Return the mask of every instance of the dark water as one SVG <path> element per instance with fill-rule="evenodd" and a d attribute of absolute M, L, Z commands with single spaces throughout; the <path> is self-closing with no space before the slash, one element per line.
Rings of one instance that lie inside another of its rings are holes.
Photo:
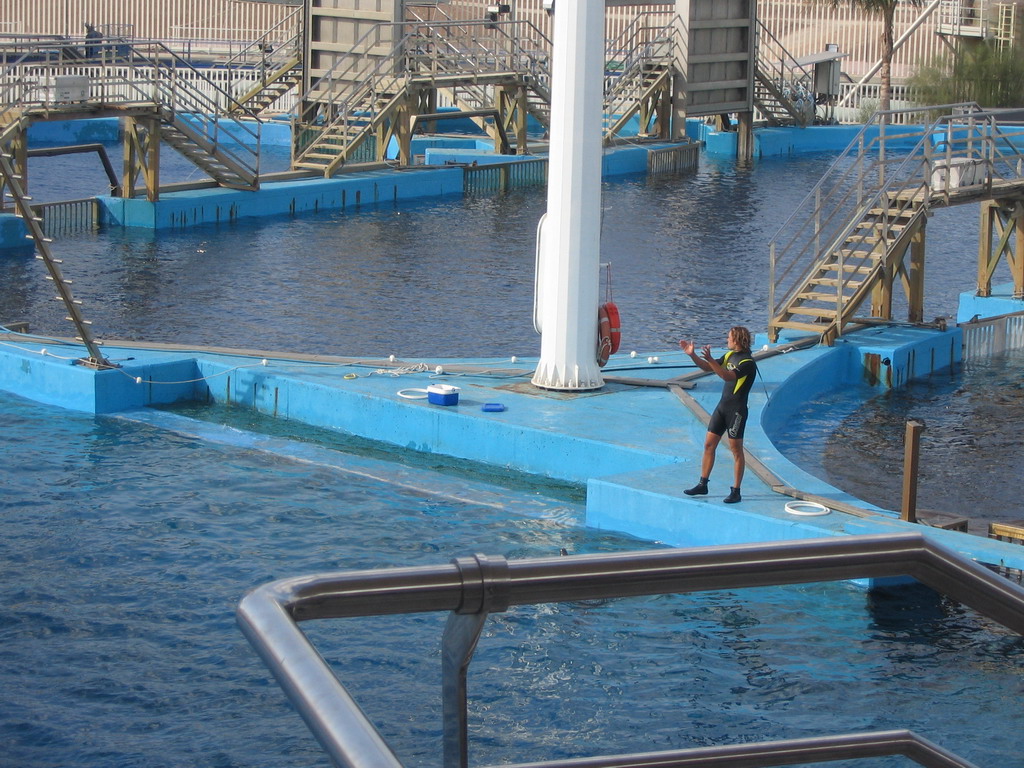
<path fill-rule="evenodd" d="M 4 583 L 0 632 L 0 766 L 28 767 L 326 766 L 322 752 L 234 625 L 233 610 L 247 589 L 276 578 L 326 570 L 440 563 L 475 552 L 520 557 L 643 549 L 652 544 L 580 527 L 581 508 L 552 488 L 501 490 L 472 480 L 422 471 L 418 489 L 368 479 L 367 474 L 394 475 L 394 464 L 281 442 L 273 453 L 250 450 L 239 427 L 273 432 L 262 417 L 239 417 L 215 439 L 65 411 L 0 394 L 0 483 L 0 583 Z M 1019 766 L 1019 697 L 1024 691 L 1024 641 L 927 592 L 867 595 L 850 584 L 826 584 L 517 609 L 491 618 L 470 671 L 472 761 L 481 764 L 909 727 L 983 766 Z M 441 740 L 439 640 L 445 617 L 432 616 L 306 623 L 304 627 L 407 766 L 437 766 Z M 299 430 L 294 439 L 320 441 L 318 433 Z"/>
<path fill-rule="evenodd" d="M 424 472 L 417 490 L 386 481 L 398 465 L 380 461 L 367 480 L 367 457 L 331 452 L 297 460 L 283 437 L 279 453 L 252 452 L 234 429 L 274 432 L 279 426 L 250 414 L 213 440 L 59 410 L 0 395 L 1 576 L 5 589 L 0 622 L 0 766 L 321 766 L 323 755 L 233 624 L 234 606 L 247 589 L 275 578 L 320 570 L 440 562 L 476 551 L 516 557 L 643 548 L 652 544 L 583 529 L 578 498 L 564 488 L 528 489 L 495 475 L 510 491 L 481 484 L 482 478 Z M 518 610 L 493 620 L 471 672 L 473 762 L 485 763 L 907 727 L 985 766 L 1020 766 L 1019 707 L 1024 669 L 1022 642 L 968 612 L 926 594 L 869 597 L 845 584 Z M 102 231 L 56 242 L 56 249 L 99 336 L 368 356 L 498 356 L 535 354 L 540 345 L 531 325 L 534 228 L 545 203 L 540 191 L 205 227 L 183 232 Z M 624 317 L 624 349 L 661 352 L 685 335 L 717 343 L 737 321 L 760 331 L 767 315 L 767 241 L 790 206 L 816 181 L 829 158 L 813 157 L 741 168 L 706 160 L 697 175 L 676 179 L 624 179 L 605 185 L 601 259 L 612 262 L 612 291 Z M 862 491 L 888 495 L 879 478 L 892 471 L 878 446 L 906 416 L 905 396 L 929 426 L 923 451 L 922 506 L 938 506 L 982 447 L 992 448 L 985 463 L 1015 472 L 1013 425 L 1020 422 L 1019 405 L 1006 385 L 1000 397 L 978 395 L 966 369 L 917 389 L 829 412 L 827 404 L 794 429 L 792 441 Z M 309 631 L 408 765 L 436 765 L 439 748 L 439 617 L 324 623 Z M 929 224 L 927 313 L 950 316 L 975 275 L 977 210 L 939 211 Z M 0 321 L 27 320 L 38 333 L 70 334 L 32 256 L 0 257 Z M 1011 482 L 978 482 L 972 508 L 1009 508 L 1018 501 Z M 1012 359 L 981 372 L 982 384 L 1015 369 Z M 321 445 L 324 435 L 300 428 L 289 438 Z M 996 420 L 1006 426 L 998 442 L 985 446 Z M 947 422 L 929 413 L 955 404 Z M 951 449 L 935 460 L 933 438 Z"/>
<path fill-rule="evenodd" d="M 59 240 L 54 246 L 99 337 L 373 356 L 528 356 L 539 352 L 539 338 L 532 329 L 535 229 L 546 202 L 541 189 L 468 200 L 455 198 L 354 211 L 203 226 L 179 233 L 121 229 Z M 767 323 L 768 240 L 831 161 L 830 155 L 766 161 L 744 170 L 725 160 L 705 159 L 697 175 L 664 179 L 629 178 L 604 185 L 601 261 L 610 263 L 611 291 L 623 318 L 623 349 L 657 353 L 674 348 L 681 337 L 720 342 L 731 325 L 744 323 L 757 332 Z M 926 314 L 954 315 L 959 292 L 973 287 L 978 210 L 966 206 L 938 212 L 929 223 Z M 29 256 L 0 258 L 0 321 L 28 320 L 36 333 L 71 334 L 44 281 L 42 265 Z M 40 170 L 32 176 L 37 187 L 58 182 Z"/>
<path fill-rule="evenodd" d="M 855 386 L 808 404 L 778 447 L 795 462 L 835 486 L 854 492 L 862 499 L 896 511 L 901 508 L 906 422 L 912 419 L 924 423 L 920 446 L 917 506 L 922 513 L 929 510 L 969 518 L 971 532 L 986 536 L 988 522 L 1024 522 L 1024 507 L 1016 490 L 1016 480 L 1024 469 L 1020 430 L 1024 407 L 1024 351 L 1015 351 L 988 359 L 971 360 L 954 369 L 882 394 Z"/>

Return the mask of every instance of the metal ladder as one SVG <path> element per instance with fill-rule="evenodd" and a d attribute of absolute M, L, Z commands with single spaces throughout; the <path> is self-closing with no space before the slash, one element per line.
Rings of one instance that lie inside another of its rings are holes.
<path fill-rule="evenodd" d="M 63 303 L 68 315 L 66 319 L 73 323 L 77 333 L 76 340 L 82 342 L 89 355 L 79 360 L 80 364 L 99 369 L 116 367 L 111 365 L 99 348 L 101 343 L 94 338 L 90 328 L 91 322 L 83 318 L 80 309 L 81 301 L 74 298 L 71 287 L 72 281 L 63 276 L 61 268 L 62 260 L 55 258 L 50 248 L 51 239 L 46 236 L 42 228 L 42 220 L 32 209 L 29 196 L 24 193 L 21 182 L 21 177 L 14 169 L 9 155 L 0 153 L 0 180 L 15 204 L 15 215 L 24 221 L 29 232 L 26 237 L 33 240 L 37 252 L 35 257 L 43 262 L 47 270 L 46 278 L 53 282 L 58 294 L 55 298 Z"/>

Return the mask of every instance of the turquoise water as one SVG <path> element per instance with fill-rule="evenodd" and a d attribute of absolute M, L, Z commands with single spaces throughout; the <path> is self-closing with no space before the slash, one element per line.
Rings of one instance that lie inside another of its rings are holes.
<path fill-rule="evenodd" d="M 581 528 L 581 508 L 564 488 L 503 490 L 471 478 L 325 450 L 315 432 L 287 434 L 260 418 L 236 414 L 227 428 L 167 415 L 167 430 L 110 417 L 93 418 L 0 394 L 0 477 L 3 483 L 0 571 L 5 590 L 0 639 L 0 764 L 14 766 L 324 766 L 323 754 L 235 626 L 233 612 L 245 590 L 275 578 L 325 570 L 436 563 L 475 552 L 521 557 L 639 549 L 657 545 Z M 491 620 L 470 673 L 472 758 L 476 764 L 631 750 L 660 749 L 895 727 L 911 728 L 985 766 L 1019 766 L 1019 698 L 1024 680 L 1024 641 L 927 592 L 867 595 L 852 585 L 828 584 L 518 609 Z M 417 616 L 303 625 L 408 765 L 439 765 L 439 639 L 444 616 Z M 276 432 L 273 452 L 254 451 L 242 426 Z"/>
<path fill-rule="evenodd" d="M 522 478 L 470 469 L 441 475 L 427 458 L 395 455 L 239 412 L 194 413 L 210 422 L 183 422 L 166 413 L 166 430 L 109 417 L 92 418 L 0 395 L 2 515 L 0 566 L 6 591 L 0 629 L 0 766 L 321 766 L 323 754 L 234 625 L 233 610 L 246 590 L 272 579 L 328 569 L 443 562 L 475 551 L 517 557 L 644 548 L 657 545 L 583 529 L 579 488 L 532 486 Z M 870 597 L 846 584 L 529 609 L 494 618 L 471 671 L 473 762 L 482 763 L 909 727 L 985 766 L 1021 765 L 1018 711 L 1024 660 L 1021 640 L 927 593 Z M 540 191 L 204 227 L 182 232 L 115 231 L 85 234 L 54 244 L 98 333 L 105 337 L 370 356 L 496 356 L 536 354 L 540 342 L 531 328 L 533 232 L 545 201 Z M 737 321 L 761 330 L 766 314 L 767 243 L 785 211 L 817 180 L 828 157 L 737 167 L 707 160 L 694 177 L 623 180 L 605 185 L 601 256 L 612 263 L 612 288 L 624 318 L 624 349 L 661 352 L 686 335 L 717 343 Z M 316 625 L 310 632 L 403 759 L 410 765 L 436 765 L 440 739 L 438 639 L 443 616 Z M 928 316 L 950 315 L 975 277 L 977 211 L 966 207 L 938 212 L 929 224 Z M 0 321 L 27 320 L 38 333 L 68 334 L 33 257 L 0 257 Z M 875 405 L 889 422 L 823 403 L 808 415 L 868 431 L 850 442 L 850 481 L 866 486 L 892 468 L 874 463 L 876 447 L 903 415 L 890 398 Z M 1020 423 L 1015 403 L 983 396 L 955 416 L 962 424 Z M 811 418 L 792 435 L 809 454 L 835 448 Z M 988 482 L 986 508 L 1019 505 L 1014 483 Z M 958 478 L 975 451 L 951 451 L 935 468 L 937 478 Z M 965 383 L 959 371 L 931 399 L 937 409 Z M 253 451 L 250 430 L 276 435 L 274 452 Z M 1012 431 L 989 463 L 1014 461 Z"/>

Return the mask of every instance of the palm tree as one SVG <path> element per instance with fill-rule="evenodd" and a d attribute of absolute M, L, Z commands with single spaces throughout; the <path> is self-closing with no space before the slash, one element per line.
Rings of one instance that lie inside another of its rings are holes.
<path fill-rule="evenodd" d="M 882 64 L 879 72 L 881 83 L 879 99 L 879 110 L 884 111 L 890 110 L 891 96 L 891 67 L 894 50 L 894 18 L 896 9 L 900 4 L 902 0 L 811 0 L 819 2 L 824 2 L 836 8 L 844 4 L 861 9 L 864 13 L 880 17 L 883 23 L 881 39 L 882 47 Z M 918 7 L 924 5 L 924 0 L 903 0 L 903 2 Z"/>

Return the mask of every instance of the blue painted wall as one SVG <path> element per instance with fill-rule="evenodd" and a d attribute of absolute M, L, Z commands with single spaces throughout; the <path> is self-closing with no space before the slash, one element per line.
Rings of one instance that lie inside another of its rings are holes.
<path fill-rule="evenodd" d="M 117 226 L 159 229 L 182 228 L 199 223 L 230 221 L 245 217 L 265 217 L 271 215 L 295 215 L 302 212 L 326 210 L 347 210 L 366 205 L 389 204 L 420 198 L 463 194 L 463 176 L 460 168 L 401 171 L 375 171 L 341 176 L 332 179 L 318 178 L 263 184 L 258 192 L 218 188 L 166 193 L 155 204 L 143 199 L 129 199 L 100 196 L 104 223 Z"/>

